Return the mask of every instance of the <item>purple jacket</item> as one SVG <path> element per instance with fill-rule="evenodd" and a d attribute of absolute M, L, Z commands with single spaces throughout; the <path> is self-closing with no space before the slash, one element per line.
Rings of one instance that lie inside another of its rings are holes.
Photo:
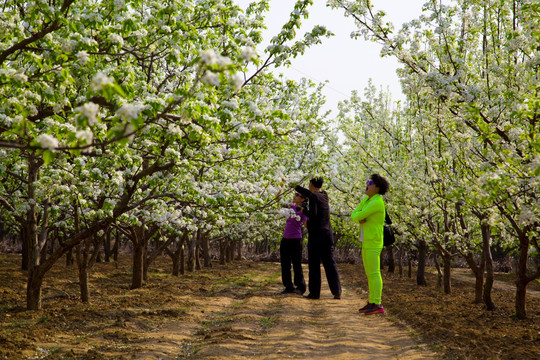
<path fill-rule="evenodd" d="M 301 212 L 296 210 L 296 206 L 293 202 L 290 207 L 294 212 L 300 219 L 299 221 L 294 217 L 287 217 L 286 223 L 283 234 L 283 238 L 292 239 L 297 239 L 302 238 L 302 224 L 307 221 L 307 216 Z"/>

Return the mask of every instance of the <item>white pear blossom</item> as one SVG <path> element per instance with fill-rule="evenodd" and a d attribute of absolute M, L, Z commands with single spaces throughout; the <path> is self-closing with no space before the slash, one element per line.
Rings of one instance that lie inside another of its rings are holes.
<path fill-rule="evenodd" d="M 92 90 L 97 91 L 99 91 L 105 88 L 106 86 L 111 85 L 114 83 L 113 79 L 102 72 L 99 72 L 93 77 L 91 86 Z"/>
<path fill-rule="evenodd" d="M 242 87 L 245 81 L 243 75 L 239 73 L 237 73 L 232 76 L 232 80 L 234 88 L 234 91 L 239 91 Z"/>
<path fill-rule="evenodd" d="M 124 39 L 119 35 L 115 33 L 113 33 L 109 35 L 109 39 L 112 43 L 116 43 L 120 45 L 121 47 L 124 43 Z"/>
<path fill-rule="evenodd" d="M 116 112 L 116 113 L 121 119 L 126 120 L 128 121 L 139 117 L 140 112 L 144 109 L 144 106 L 143 106 L 139 104 L 123 104 Z"/>
<path fill-rule="evenodd" d="M 85 51 L 79 51 L 76 55 L 76 56 L 78 60 L 81 65 L 86 65 L 90 59 L 89 54 Z"/>
<path fill-rule="evenodd" d="M 85 129 L 87 130 L 83 130 L 77 131 L 76 136 L 80 141 L 83 145 L 91 144 L 93 140 L 93 135 L 92 131 L 89 130 L 91 129 Z"/>
<path fill-rule="evenodd" d="M 245 46 L 240 55 L 244 60 L 248 61 L 252 60 L 252 58 L 256 56 L 256 52 L 254 48 L 249 46 Z"/>
<path fill-rule="evenodd" d="M 36 140 L 40 145 L 42 148 L 52 150 L 58 147 L 59 143 L 59 141 L 54 137 L 48 134 L 40 134 L 36 139 Z"/>
<path fill-rule="evenodd" d="M 206 83 L 211 84 L 209 85 L 219 86 L 220 84 L 219 74 L 209 71 L 207 71 L 203 77 L 202 80 Z"/>
<path fill-rule="evenodd" d="M 76 108 L 75 107 L 75 111 L 80 113 L 80 114 L 88 119 L 90 125 L 93 125 L 97 123 L 97 114 L 99 110 L 99 105 L 96 104 L 92 102 L 88 102 Z"/>

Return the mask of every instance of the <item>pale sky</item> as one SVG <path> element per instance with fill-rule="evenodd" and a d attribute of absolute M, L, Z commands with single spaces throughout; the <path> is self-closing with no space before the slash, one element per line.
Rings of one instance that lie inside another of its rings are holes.
<path fill-rule="evenodd" d="M 303 77 L 319 82 L 330 81 L 325 87 L 324 93 L 327 98 L 327 108 L 333 110 L 337 108 L 337 103 L 348 98 L 352 90 L 356 90 L 362 95 L 370 77 L 377 88 L 389 88 L 393 99 L 398 100 L 404 99 L 396 72 L 399 64 L 394 58 L 386 57 L 381 59 L 380 54 L 381 46 L 365 40 L 361 37 L 356 40 L 351 39 L 350 34 L 357 29 L 352 18 L 345 18 L 342 10 L 334 10 L 326 7 L 326 0 L 314 0 L 314 4 L 309 9 L 310 18 L 303 21 L 302 29 L 297 33 L 298 39 L 307 31 L 312 29 L 314 25 L 324 25 L 336 35 L 322 40 L 322 44 L 316 45 L 307 50 L 303 56 L 292 60 L 291 67 L 280 70 L 288 78 L 297 80 Z M 420 17 L 422 6 L 427 0 L 371 0 L 375 9 L 385 11 L 389 20 L 393 23 L 396 31 L 401 28 L 401 24 Z M 260 54 L 270 39 L 277 34 L 293 9 L 295 0 L 272 0 L 265 22 L 269 30 L 264 33 L 265 41 L 263 48 L 258 49 Z M 235 0 L 244 10 L 251 1 L 246 0 Z"/>

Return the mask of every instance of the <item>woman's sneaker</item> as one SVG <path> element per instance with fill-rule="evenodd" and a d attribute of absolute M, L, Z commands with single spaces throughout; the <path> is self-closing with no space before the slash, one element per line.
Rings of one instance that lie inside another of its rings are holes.
<path fill-rule="evenodd" d="M 382 305 L 371 304 L 373 305 L 363 313 L 365 314 L 363 315 L 369 315 L 381 313 L 385 313 L 385 311 Z"/>
<path fill-rule="evenodd" d="M 359 309 L 360 314 L 361 313 L 364 313 L 374 305 L 374 304 L 368 302 L 365 306 Z"/>

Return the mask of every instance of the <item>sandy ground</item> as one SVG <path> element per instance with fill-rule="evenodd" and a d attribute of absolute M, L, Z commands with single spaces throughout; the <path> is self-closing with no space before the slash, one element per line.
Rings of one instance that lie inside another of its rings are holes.
<path fill-rule="evenodd" d="M 282 288 L 278 280 L 251 296 L 221 309 L 219 313 L 209 315 L 232 319 L 226 333 L 217 336 L 209 335 L 195 357 L 202 359 L 373 359 L 435 359 L 436 354 L 414 340 L 408 330 L 392 324 L 387 318 L 388 314 L 366 316 L 358 312 L 358 308 L 367 302 L 367 297 L 361 297 L 354 291 L 344 288 L 342 300 L 334 300 L 328 289 L 324 279 L 320 300 L 309 300 L 294 294 L 279 295 Z M 257 331 L 261 325 L 267 329 L 262 332 Z"/>
<path fill-rule="evenodd" d="M 142 288 L 130 291 L 131 259 L 125 256 L 117 263 L 99 263 L 92 268 L 90 284 L 91 302 L 87 304 L 80 303 L 77 270 L 58 263 L 47 276 L 43 288 L 43 310 L 25 311 L 26 274 L 18 270 L 19 256 L 0 254 L 0 360 L 40 359 L 44 360 L 71 359 L 97 360 L 160 359 L 430 359 L 503 359 L 507 360 L 540 359 L 540 300 L 537 287 L 528 292 L 528 319 L 517 321 L 513 315 L 514 297 L 510 276 L 505 284 L 497 282 L 493 296 L 498 309 L 488 313 L 481 304 L 472 304 L 474 289 L 466 271 L 453 271 L 453 290 L 451 295 L 444 294 L 435 284 L 437 276 L 428 273 L 428 287 L 418 287 L 413 279 L 383 272 L 384 283 L 383 300 L 387 313 L 368 316 L 357 313 L 367 300 L 365 275 L 360 265 L 339 264 L 343 290 L 342 300 L 333 299 L 323 278 L 321 300 L 309 300 L 294 294 L 282 295 L 279 263 L 240 261 L 225 265 L 219 264 L 177 277 L 170 275 L 171 264 L 165 256 L 152 266 L 148 279 Z"/>

